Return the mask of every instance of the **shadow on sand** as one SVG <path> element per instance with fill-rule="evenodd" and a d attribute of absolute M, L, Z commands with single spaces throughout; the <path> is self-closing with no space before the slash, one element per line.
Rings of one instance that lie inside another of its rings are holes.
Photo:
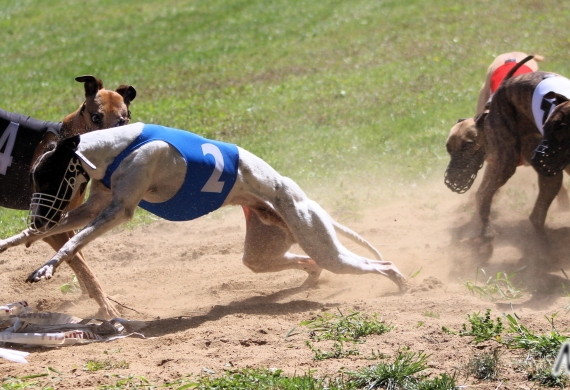
<path fill-rule="evenodd" d="M 303 285 L 298 287 L 281 290 L 268 295 L 250 297 L 239 301 L 233 301 L 226 305 L 215 305 L 207 313 L 193 316 L 179 316 L 171 318 L 159 319 L 147 322 L 148 324 L 144 331 L 145 337 L 156 337 L 168 334 L 195 328 L 206 322 L 218 320 L 226 316 L 234 314 L 268 315 L 277 314 L 281 315 L 285 314 L 305 312 L 319 309 L 323 307 L 323 303 L 307 300 L 295 300 L 283 303 L 276 302 L 287 297 L 310 289 L 310 287 Z"/>
<path fill-rule="evenodd" d="M 539 233 L 527 219 L 514 222 L 496 222 L 492 225 L 496 233 L 494 240 L 483 240 L 478 235 L 480 231 L 478 222 L 476 218 L 465 224 L 451 229 L 450 255 L 453 266 L 450 273 L 451 277 L 474 281 L 478 269 L 484 269 L 487 277 L 502 272 L 508 274 L 516 272 L 513 278 L 515 284 L 524 288 L 530 296 L 524 303 L 497 303 L 499 308 L 529 308 L 535 310 L 547 309 L 557 298 L 570 295 L 570 282 L 564 269 L 570 266 L 570 227 L 552 229 L 546 228 L 544 234 Z"/>

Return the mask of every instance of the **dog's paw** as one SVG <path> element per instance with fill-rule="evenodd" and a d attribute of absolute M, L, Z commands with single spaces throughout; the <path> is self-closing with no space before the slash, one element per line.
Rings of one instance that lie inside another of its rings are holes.
<path fill-rule="evenodd" d="M 406 293 L 412 290 L 414 286 L 408 279 L 400 279 L 396 282 L 397 284 L 399 293 L 402 294 Z"/>
<path fill-rule="evenodd" d="M 54 271 L 54 267 L 50 264 L 46 264 L 32 273 L 33 274 L 30 274 L 26 280 L 27 283 L 33 283 L 41 281 L 43 279 L 50 279 L 53 275 Z"/>

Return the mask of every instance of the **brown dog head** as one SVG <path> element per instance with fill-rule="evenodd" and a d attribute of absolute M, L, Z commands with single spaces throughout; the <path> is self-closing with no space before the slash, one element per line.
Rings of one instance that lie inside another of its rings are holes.
<path fill-rule="evenodd" d="M 451 159 L 445 172 L 445 184 L 453 191 L 461 194 L 467 191 L 471 186 L 484 162 L 486 140 L 484 130 L 484 121 L 487 115 L 487 111 L 473 118 L 470 118 L 458 121 L 452 128 L 447 140 L 446 147 Z"/>
<path fill-rule="evenodd" d="M 136 89 L 129 85 L 121 85 L 114 91 L 105 89 L 101 80 L 93 76 L 88 75 L 76 77 L 76 81 L 84 83 L 85 95 L 85 101 L 76 111 L 68 115 L 63 119 L 60 134 L 58 136 L 51 132 L 46 133 L 39 145 L 35 148 L 33 162 L 42 154 L 49 149 L 51 144 L 56 142 L 60 138 L 65 138 L 90 131 L 114 127 L 128 124 L 131 118 L 129 107 L 131 102 L 136 98 Z"/>
<path fill-rule="evenodd" d="M 550 92 L 543 97 L 546 99 L 555 99 L 556 106 L 544 124 L 543 129 L 544 136 L 543 140 L 535 150 L 532 158 L 531 163 L 538 173 L 547 176 L 552 176 L 560 172 L 570 164 L 570 101 L 565 96 L 552 92 Z"/>
<path fill-rule="evenodd" d="M 76 77 L 76 81 L 84 83 L 85 95 L 85 100 L 79 109 L 65 117 L 62 124 L 62 136 L 66 137 L 91 131 L 121 126 L 129 123 L 130 119 L 129 105 L 136 96 L 136 92 L 135 88 L 129 85 L 121 85 L 114 91 L 105 89 L 101 80 L 93 76 L 88 75 Z"/>

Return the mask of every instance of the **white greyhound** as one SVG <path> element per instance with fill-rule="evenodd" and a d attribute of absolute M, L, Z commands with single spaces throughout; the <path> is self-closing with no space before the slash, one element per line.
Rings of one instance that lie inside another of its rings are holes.
<path fill-rule="evenodd" d="M 94 132 L 62 140 L 52 149 L 39 158 L 32 171 L 35 191 L 28 220 L 30 227 L 19 234 L 0 242 L 0 252 L 18 244 L 29 244 L 43 237 L 85 227 L 59 250 L 52 259 L 29 276 L 27 281 L 34 282 L 51 277 L 61 262 L 67 260 L 89 243 L 111 229 L 131 219 L 138 205 L 168 220 L 191 220 L 225 205 L 242 205 L 246 218 L 246 232 L 243 263 L 255 272 L 274 272 L 289 269 L 300 269 L 309 273 L 308 282 L 316 280 L 323 269 L 336 273 L 353 274 L 375 273 L 387 276 L 403 291 L 408 283 L 392 262 L 384 261 L 379 252 L 355 232 L 339 224 L 315 202 L 308 197 L 292 179 L 282 176 L 264 161 L 251 153 L 234 145 L 206 139 L 186 131 L 140 123 L 136 123 L 119 128 Z M 349 251 L 338 240 L 335 231 L 358 242 L 373 252 L 378 260 L 371 260 Z M 87 180 L 92 180 L 89 199 L 82 205 L 66 213 L 67 201 Z M 293 243 L 298 243 L 307 256 L 287 252 Z"/>

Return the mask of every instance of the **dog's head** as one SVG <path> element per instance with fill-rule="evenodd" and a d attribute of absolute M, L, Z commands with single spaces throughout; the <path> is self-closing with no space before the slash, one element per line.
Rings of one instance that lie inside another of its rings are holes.
<path fill-rule="evenodd" d="M 35 150 L 33 160 L 34 161 L 47 151 L 52 143 L 62 138 L 66 138 L 91 131 L 98 130 L 120 126 L 128 124 L 131 118 L 129 107 L 131 103 L 136 97 L 136 91 L 134 87 L 130 85 L 121 85 L 114 91 L 105 89 L 101 80 L 93 76 L 88 75 L 76 77 L 76 81 L 84 83 L 85 95 L 85 100 L 77 110 L 64 118 L 59 136 L 48 131 Z"/>
<path fill-rule="evenodd" d="M 484 130 L 484 121 L 487 115 L 487 111 L 473 118 L 459 120 L 452 128 L 448 137 L 446 145 L 447 151 L 450 156 L 450 161 L 445 172 L 445 184 L 453 191 L 461 194 L 467 191 L 471 186 L 484 162 L 485 156 L 485 148 L 486 140 Z"/>
<path fill-rule="evenodd" d="M 544 96 L 547 99 L 553 99 L 556 106 L 544 124 L 543 128 L 544 136 L 543 140 L 535 150 L 532 158 L 531 163 L 538 173 L 547 176 L 553 176 L 560 172 L 570 164 L 570 102 L 565 96 L 552 92 L 550 92 Z"/>
<path fill-rule="evenodd" d="M 58 225 L 61 218 L 68 208 L 72 199 L 79 193 L 83 193 L 90 178 L 81 165 L 80 158 L 85 159 L 77 150 L 80 139 L 78 134 L 55 143 L 50 143 L 48 150 L 35 161 L 30 174 L 34 192 L 31 202 L 28 217 L 28 226 L 31 231 L 38 234 L 45 233 Z"/>
<path fill-rule="evenodd" d="M 85 95 L 85 100 L 79 109 L 65 117 L 62 124 L 62 136 L 66 137 L 91 131 L 115 127 L 128 124 L 131 118 L 129 109 L 130 103 L 136 98 L 136 91 L 134 87 L 129 85 L 121 85 L 114 91 L 105 89 L 101 80 L 90 75 L 76 77 L 76 81 L 84 83 Z"/>

